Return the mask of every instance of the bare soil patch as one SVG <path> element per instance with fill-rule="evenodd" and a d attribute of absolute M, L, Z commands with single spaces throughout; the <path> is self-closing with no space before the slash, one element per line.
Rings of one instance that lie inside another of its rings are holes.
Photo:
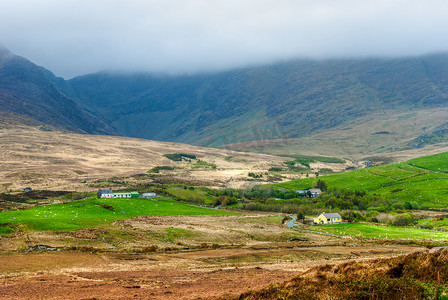
<path fill-rule="evenodd" d="M 164 270 L 160 271 L 85 272 L 60 275 L 41 275 L 32 277 L 12 278 L 4 279 L 0 293 L 0 298 L 15 299 L 68 299 L 190 299 L 207 298 L 219 296 L 224 297 L 238 294 L 250 288 L 259 289 L 273 282 L 283 281 L 293 276 L 293 272 L 264 270 L 260 268 L 244 269 L 233 268 L 199 272 L 195 271 Z"/>
<path fill-rule="evenodd" d="M 235 296 L 248 290 L 259 290 L 269 285 L 286 281 L 306 270 L 321 265 L 368 260 L 372 258 L 387 257 L 415 250 L 415 248 L 384 247 L 382 251 L 370 252 L 373 246 L 361 247 L 342 246 L 326 247 L 294 247 L 288 248 L 273 248 L 269 250 L 239 249 L 221 249 L 165 254 L 161 253 L 133 255 L 122 253 L 85 254 L 77 252 L 1 255 L 0 261 L 10 272 L 3 272 L 0 281 L 0 298 L 15 299 L 95 299 L 148 299 L 173 299 L 226 298 Z M 260 260 L 244 260 L 249 257 L 256 257 Z M 224 262 L 223 258 L 233 259 L 233 262 Z M 292 257 L 299 258 L 293 261 Z"/>

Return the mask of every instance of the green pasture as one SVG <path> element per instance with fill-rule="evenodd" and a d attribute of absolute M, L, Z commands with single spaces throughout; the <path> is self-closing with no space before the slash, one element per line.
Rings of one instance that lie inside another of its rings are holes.
<path fill-rule="evenodd" d="M 203 199 L 205 204 L 211 204 L 211 202 L 214 197 L 206 192 L 201 190 L 195 189 L 197 190 L 192 190 L 180 188 L 168 188 L 164 190 L 166 192 L 173 196 L 174 196 L 179 199 L 186 200 Z"/>
<path fill-rule="evenodd" d="M 325 225 L 313 226 L 311 229 L 334 234 L 360 238 L 375 239 L 402 240 L 429 240 L 444 241 L 448 242 L 448 232 L 442 232 L 424 229 L 420 229 L 408 227 L 386 226 L 375 225 L 356 223 L 345 223 L 343 224 Z"/>
<path fill-rule="evenodd" d="M 381 195 L 389 199 L 405 202 L 417 202 L 421 207 L 434 208 L 448 208 L 448 152 L 436 155 L 414 159 L 407 162 L 382 166 L 372 167 L 345 173 L 320 176 L 318 177 L 325 182 L 329 188 L 337 188 L 342 189 L 364 191 L 370 194 L 376 194 Z M 293 189 L 302 189 L 311 187 L 316 178 L 307 178 L 288 182 L 275 185 L 278 187 Z"/>
<path fill-rule="evenodd" d="M 0 236 L 12 233 L 14 233 L 15 230 L 8 225 L 4 224 L 1 224 L 0 227 Z"/>
<path fill-rule="evenodd" d="M 218 210 L 202 208 L 181 203 L 161 197 L 157 200 L 139 199 L 100 199 L 92 198 L 60 204 L 38 206 L 25 210 L 0 212 L 0 224 L 12 224 L 5 226 L 0 226 L 0 234 L 6 234 L 11 232 L 10 226 L 22 224 L 26 230 L 36 231 L 53 230 L 74 230 L 98 226 L 98 225 L 111 223 L 116 220 L 133 218 L 133 217 L 146 215 L 151 216 L 201 215 L 215 215 L 232 214 L 229 212 Z"/>
<path fill-rule="evenodd" d="M 415 166 L 422 168 L 439 172 L 448 172 L 448 152 L 444 152 L 446 153 L 442 153 L 434 155 L 418 158 L 408 161 L 409 164 Z"/>
<path fill-rule="evenodd" d="M 424 219 L 418 220 L 418 224 L 423 225 L 430 225 L 435 228 L 443 228 L 448 229 L 448 218 L 444 218 L 444 219 L 436 221 L 433 221 L 433 219 Z"/>

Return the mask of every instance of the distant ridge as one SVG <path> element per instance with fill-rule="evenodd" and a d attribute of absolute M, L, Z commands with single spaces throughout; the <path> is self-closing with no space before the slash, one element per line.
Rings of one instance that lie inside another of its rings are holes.
<path fill-rule="evenodd" d="M 65 129 L 77 132 L 96 134 L 116 133 L 114 129 L 109 126 L 103 121 L 101 116 L 97 114 L 92 110 L 88 111 L 80 106 L 77 102 L 68 95 L 69 88 L 64 80 L 53 75 L 54 74 L 42 67 L 36 65 L 24 58 L 13 54 L 5 48 L 0 46 L 0 117 L 4 123 L 17 123 L 18 120 L 24 123 L 32 125 L 50 125 L 56 128 Z"/>
<path fill-rule="evenodd" d="M 238 69 L 226 72 L 181 76 L 157 76 L 149 74 L 117 74 L 104 72 L 80 76 L 67 81 L 57 77 L 49 71 L 9 52 L 6 48 L 0 47 L 0 120 L 20 122 L 31 124 L 44 124 L 81 133 L 121 135 L 163 141 L 179 142 L 212 147 L 254 141 L 274 141 L 278 144 L 275 153 L 285 154 L 279 141 L 294 140 L 289 149 L 301 144 L 295 140 L 311 137 L 319 142 L 329 138 L 347 139 L 340 134 L 345 132 L 357 137 L 350 147 L 356 152 L 359 147 L 352 146 L 368 135 L 373 136 L 366 147 L 375 151 L 425 147 L 429 144 L 448 143 L 448 134 L 444 112 L 448 107 L 448 53 L 401 58 L 337 59 L 320 61 L 298 60 L 270 65 Z M 372 148 L 379 140 L 383 141 L 380 147 Z M 413 126 L 411 131 L 402 126 Z M 389 134 L 374 134 L 385 131 Z"/>
<path fill-rule="evenodd" d="M 322 61 L 298 60 L 266 66 L 253 67 L 213 74 L 186 76 L 116 75 L 108 73 L 98 73 L 75 78 L 69 82 L 81 100 L 101 113 L 117 131 L 124 135 L 159 140 L 175 141 L 208 146 L 215 146 L 248 141 L 306 137 L 379 112 L 396 113 L 448 106 L 448 54 L 443 53 L 416 57 L 383 59 L 379 58 L 327 60 Z"/>

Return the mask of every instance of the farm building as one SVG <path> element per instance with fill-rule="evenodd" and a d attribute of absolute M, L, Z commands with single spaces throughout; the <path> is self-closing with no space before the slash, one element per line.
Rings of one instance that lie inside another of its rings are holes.
<path fill-rule="evenodd" d="M 139 193 L 135 192 L 124 192 L 122 193 L 116 193 L 112 194 L 115 195 L 112 197 L 117 198 L 139 198 Z"/>
<path fill-rule="evenodd" d="M 314 219 L 314 223 L 317 224 L 335 224 L 343 222 L 339 213 L 328 213 L 322 212 L 318 217 Z"/>
<path fill-rule="evenodd" d="M 311 197 L 316 198 L 318 198 L 320 194 L 321 193 L 322 193 L 321 189 L 317 188 L 311 188 L 313 189 L 309 189 L 310 194 L 311 192 Z"/>
<path fill-rule="evenodd" d="M 97 193 L 97 197 L 100 198 L 139 198 L 139 193 L 137 192 L 127 192 L 117 193 L 113 193 L 111 189 L 99 189 Z"/>
<path fill-rule="evenodd" d="M 322 193 L 321 189 L 317 188 L 310 188 L 301 190 L 296 190 L 294 191 L 300 195 L 303 195 L 315 198 L 318 198 L 320 194 L 321 193 Z"/>
<path fill-rule="evenodd" d="M 99 189 L 97 193 L 97 197 L 100 198 L 114 198 L 114 195 L 111 189 Z"/>

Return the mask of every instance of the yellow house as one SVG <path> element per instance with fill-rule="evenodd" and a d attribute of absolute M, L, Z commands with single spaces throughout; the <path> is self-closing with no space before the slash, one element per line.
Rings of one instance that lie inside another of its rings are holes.
<path fill-rule="evenodd" d="M 341 216 L 337 213 L 328 213 L 322 212 L 318 217 L 314 219 L 314 223 L 317 224 L 334 224 L 341 223 L 342 221 Z"/>

